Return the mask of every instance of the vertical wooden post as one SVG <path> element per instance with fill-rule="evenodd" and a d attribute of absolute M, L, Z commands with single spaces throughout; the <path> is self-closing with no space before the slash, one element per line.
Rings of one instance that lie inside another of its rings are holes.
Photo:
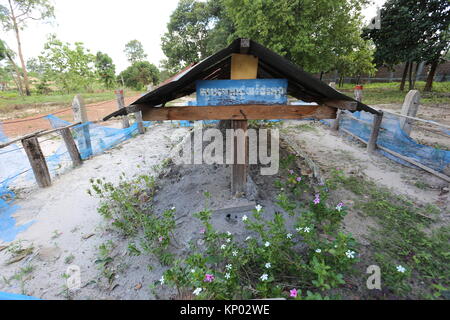
<path fill-rule="evenodd" d="M 139 111 L 134 113 L 135 115 L 136 121 L 138 126 L 138 130 L 139 134 L 143 134 L 145 133 L 145 129 L 143 124 L 142 113 L 143 112 Z"/>
<path fill-rule="evenodd" d="M 81 165 L 82 164 L 82 160 L 79 152 L 77 147 L 70 130 L 69 128 L 65 128 L 60 130 L 60 133 L 65 143 L 68 152 L 71 158 L 73 165 L 73 167 L 77 167 Z"/>
<path fill-rule="evenodd" d="M 84 154 L 86 159 L 92 155 L 92 148 L 89 129 L 89 125 L 85 124 L 77 131 L 80 133 L 77 139 L 79 144 L 80 149 Z M 87 114 L 85 105 L 81 95 L 76 95 L 72 103 L 72 108 L 74 116 L 74 122 L 80 122 L 84 123 L 88 122 Z"/>
<path fill-rule="evenodd" d="M 420 92 L 417 90 L 412 90 L 410 91 L 409 91 L 405 98 L 402 108 L 401 114 L 404 115 L 412 117 L 416 117 L 420 103 Z M 412 120 L 405 118 L 402 117 L 400 120 L 400 126 L 403 131 L 408 135 L 410 135 L 412 128 L 411 124 Z"/>
<path fill-rule="evenodd" d="M 248 124 L 247 120 L 231 120 L 231 128 L 235 130 L 240 129 L 244 131 L 244 143 L 238 144 L 238 140 L 235 135 L 234 152 L 234 164 L 231 165 L 231 190 L 233 195 L 240 195 L 245 193 L 247 180 L 248 168 L 248 143 L 247 132 Z M 231 60 L 231 80 L 253 79 L 257 79 L 258 62 L 258 58 L 247 54 L 250 48 L 250 39 L 241 39 L 241 45 L 240 54 L 233 54 Z M 245 163 L 240 165 L 237 160 L 244 155 Z"/>
<path fill-rule="evenodd" d="M 49 171 L 47 166 L 46 161 L 39 144 L 37 137 L 31 137 L 25 139 L 21 141 L 30 163 L 32 169 L 39 187 L 44 188 L 51 186 L 51 179 Z"/>
<path fill-rule="evenodd" d="M 339 124 L 342 117 L 342 110 L 338 108 L 336 118 L 332 123 L 331 128 L 332 131 L 337 132 L 339 129 Z"/>
<path fill-rule="evenodd" d="M 381 110 L 379 115 L 374 115 L 372 130 L 367 146 L 367 149 L 368 153 L 374 153 L 376 149 L 376 146 L 380 128 L 382 123 L 383 113 L 382 114 Z"/>
<path fill-rule="evenodd" d="M 124 91 L 122 90 L 116 90 L 115 93 L 117 100 L 118 109 L 121 110 L 119 109 L 125 108 L 124 93 Z M 125 128 L 129 128 L 130 126 L 129 120 L 127 116 L 122 116 L 122 127 Z"/>

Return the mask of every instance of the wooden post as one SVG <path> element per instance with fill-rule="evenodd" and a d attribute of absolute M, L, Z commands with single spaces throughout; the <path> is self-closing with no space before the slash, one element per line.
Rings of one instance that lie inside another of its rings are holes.
<path fill-rule="evenodd" d="M 124 95 L 124 94 L 123 90 L 116 90 L 115 93 L 117 100 L 118 109 L 121 110 L 119 109 L 125 108 Z M 130 126 L 129 120 L 127 116 L 122 116 L 122 127 L 125 128 L 129 128 Z"/>
<path fill-rule="evenodd" d="M 339 108 L 337 112 L 336 119 L 332 122 L 331 129 L 331 130 L 335 132 L 339 131 L 339 124 L 342 117 L 342 110 L 340 109 Z"/>
<path fill-rule="evenodd" d="M 60 130 L 60 133 L 65 143 L 68 152 L 70 156 L 73 163 L 73 167 L 77 167 L 81 165 L 82 164 L 82 160 L 79 152 L 77 147 L 70 130 L 69 128 L 65 128 Z"/>
<path fill-rule="evenodd" d="M 247 136 L 248 120 L 231 120 L 231 128 L 235 130 L 240 129 L 244 130 L 244 143 L 238 144 L 237 137 L 234 138 L 234 164 L 231 165 L 231 190 L 233 195 L 240 195 L 245 193 L 246 189 L 248 169 L 248 147 Z M 240 54 L 233 54 L 231 60 L 231 80 L 256 79 L 257 77 L 258 63 L 258 58 L 251 55 L 246 54 L 250 48 L 250 41 L 247 39 L 241 39 L 241 45 Z M 239 164 L 237 160 L 245 154 L 245 164 Z"/>
<path fill-rule="evenodd" d="M 30 163 L 32 169 L 39 187 L 44 188 L 51 186 L 51 179 L 49 171 L 47 166 L 46 161 L 39 144 L 37 137 L 33 136 L 35 137 L 30 137 L 25 139 L 21 141 Z"/>
<path fill-rule="evenodd" d="M 80 150 L 85 153 L 86 159 L 92 155 L 92 148 L 89 129 L 89 125 L 83 125 L 81 129 L 82 130 L 78 130 L 79 134 L 77 139 L 79 146 Z M 74 115 L 74 120 L 76 123 L 80 122 L 84 123 L 88 122 L 87 114 L 85 105 L 81 95 L 76 95 L 72 103 L 72 108 Z"/>
<path fill-rule="evenodd" d="M 420 94 L 418 90 L 412 90 L 410 91 L 409 91 L 405 98 L 402 108 L 401 114 L 407 116 L 411 117 L 415 117 L 418 111 L 418 110 L 420 103 Z M 400 126 L 403 131 L 408 135 L 410 135 L 412 129 L 411 120 L 406 118 L 401 118 L 400 121 Z"/>
<path fill-rule="evenodd" d="M 367 146 L 367 152 L 371 154 L 375 152 L 377 144 L 377 141 L 382 121 L 383 115 L 382 111 L 380 115 L 374 115 L 372 131 Z"/>
<path fill-rule="evenodd" d="M 135 115 L 136 121 L 138 126 L 138 130 L 139 134 L 143 134 L 145 133 L 145 129 L 143 124 L 142 113 L 143 112 L 139 111 L 134 113 Z"/>

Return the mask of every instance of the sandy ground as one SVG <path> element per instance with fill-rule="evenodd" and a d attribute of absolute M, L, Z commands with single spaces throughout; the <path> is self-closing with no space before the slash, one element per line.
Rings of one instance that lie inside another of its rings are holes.
<path fill-rule="evenodd" d="M 81 268 L 82 289 L 70 294 L 71 299 L 142 299 L 169 298 L 174 292 L 169 290 L 159 290 L 156 296 L 148 287 L 159 279 L 164 269 L 144 256 L 130 256 L 127 252 L 127 241 L 111 231 L 97 212 L 98 200 L 85 193 L 89 186 L 89 178 L 106 177 L 108 181 L 117 182 L 121 172 L 126 172 L 128 177 L 141 173 L 155 173 L 153 166 L 170 157 L 174 147 L 189 130 L 184 128 L 175 131 L 169 123 L 153 126 L 144 136 L 138 136 L 103 154 L 87 161 L 79 168 L 66 173 L 56 180 L 50 188 L 25 192 L 17 202 L 21 208 L 15 216 L 19 224 L 35 221 L 31 227 L 17 236 L 35 247 L 34 254 L 9 266 L 4 265 L 9 258 L 7 250 L 0 251 L 0 291 L 24 293 L 46 299 L 65 299 L 69 297 L 64 291 L 65 280 L 62 276 L 70 265 L 65 262 L 67 257 L 73 255 L 73 264 Z M 425 172 L 400 165 L 380 155 L 369 156 L 359 143 L 349 141 L 347 137 L 334 135 L 322 124 L 315 122 L 305 122 L 285 121 L 280 135 L 296 149 L 300 149 L 318 164 L 325 173 L 331 168 L 339 167 L 348 174 L 359 175 L 373 180 L 380 185 L 390 188 L 396 193 L 410 198 L 418 205 L 434 204 L 448 213 L 449 205 L 449 194 L 440 195 L 442 188 L 449 187 L 447 183 Z M 228 188 L 228 170 L 220 166 L 201 166 L 194 170 L 186 168 L 171 172 L 161 187 L 162 191 L 155 199 L 155 204 L 161 211 L 175 205 L 180 226 L 179 248 L 186 248 L 187 243 L 196 239 L 198 226 L 190 215 L 205 206 L 202 192 L 207 190 L 216 195 L 211 202 L 212 210 L 221 209 L 237 205 L 231 197 Z M 115 279 L 105 283 L 95 262 L 98 258 L 98 246 L 111 240 Z M 358 237 L 367 232 L 370 221 L 357 216 L 346 217 L 346 228 Z M 228 222 L 220 215 L 215 222 L 219 228 L 236 232 L 240 227 L 235 221 L 239 221 L 239 215 L 235 213 Z M 23 281 L 7 280 L 29 264 L 35 268 Z M 256 199 L 240 205 L 253 205 L 256 201 L 270 207 L 271 193 L 259 194 Z M 314 130 L 304 130 L 296 126 L 309 123 Z M 420 189 L 414 185 L 418 180 L 429 187 Z M 150 273 L 147 268 L 150 262 L 154 267 Z M 256 184 L 266 183 L 255 179 Z"/>

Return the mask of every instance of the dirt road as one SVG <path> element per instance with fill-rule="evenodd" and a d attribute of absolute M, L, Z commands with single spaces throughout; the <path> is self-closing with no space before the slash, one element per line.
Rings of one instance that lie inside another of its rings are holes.
<path fill-rule="evenodd" d="M 8 120 L 0 123 L 1 128 L 7 137 L 12 138 L 43 129 L 50 129 L 51 127 L 50 122 L 44 118 L 48 113 L 35 115 L 25 118 Z M 91 121 L 101 120 L 105 116 L 117 110 L 117 106 L 116 99 L 87 105 L 87 111 L 88 119 Z M 73 116 L 71 108 L 65 107 L 50 113 L 66 121 L 73 121 Z M 127 97 L 125 99 L 125 104 L 129 104 L 139 98 L 139 95 Z"/>

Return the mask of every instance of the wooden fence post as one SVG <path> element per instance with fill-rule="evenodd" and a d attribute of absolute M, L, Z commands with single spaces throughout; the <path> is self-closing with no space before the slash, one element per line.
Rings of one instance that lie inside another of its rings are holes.
<path fill-rule="evenodd" d="M 81 95 L 76 95 L 72 103 L 72 108 L 74 115 L 74 120 L 76 123 L 80 122 L 84 123 L 88 122 L 87 114 L 85 105 Z M 89 129 L 89 125 L 83 125 L 80 131 L 79 129 L 80 134 L 77 139 L 81 150 L 86 153 L 86 159 L 92 155 L 92 148 Z"/>
<path fill-rule="evenodd" d="M 410 91 L 409 91 L 405 98 L 402 108 L 401 114 L 407 116 L 411 117 L 415 117 L 418 111 L 418 110 L 420 103 L 420 92 L 417 90 L 412 90 Z M 400 126 L 403 131 L 408 135 L 410 135 L 412 129 L 411 120 L 406 118 L 401 118 L 400 121 Z"/>
<path fill-rule="evenodd" d="M 381 110 L 379 115 L 374 115 L 372 130 L 367 146 L 367 152 L 371 154 L 375 152 L 376 148 L 377 141 L 382 121 L 383 117 L 383 112 L 382 114 Z"/>
<path fill-rule="evenodd" d="M 65 143 L 68 152 L 70 156 L 73 163 L 73 167 L 77 167 L 81 165 L 82 164 L 82 160 L 79 152 L 77 147 L 70 130 L 69 128 L 65 128 L 60 130 L 60 133 Z"/>
<path fill-rule="evenodd" d="M 331 128 L 331 130 L 335 132 L 339 131 L 339 124 L 342 117 L 342 110 L 338 108 L 336 118 L 332 123 Z"/>
<path fill-rule="evenodd" d="M 124 91 L 122 90 L 116 90 L 115 93 L 117 100 L 118 109 L 121 110 L 119 109 L 125 108 L 124 93 Z M 130 126 L 129 120 L 127 116 L 122 116 L 122 128 L 129 128 Z"/>
<path fill-rule="evenodd" d="M 139 134 L 143 134 L 145 133 L 145 129 L 143 124 L 142 113 L 143 112 L 139 111 L 134 113 L 135 115 L 136 121 L 138 126 L 138 130 Z"/>
<path fill-rule="evenodd" d="M 21 141 L 30 163 L 32 169 L 39 187 L 44 188 L 51 186 L 51 179 L 50 175 L 46 161 L 39 144 L 37 137 L 33 137 L 27 138 Z"/>

